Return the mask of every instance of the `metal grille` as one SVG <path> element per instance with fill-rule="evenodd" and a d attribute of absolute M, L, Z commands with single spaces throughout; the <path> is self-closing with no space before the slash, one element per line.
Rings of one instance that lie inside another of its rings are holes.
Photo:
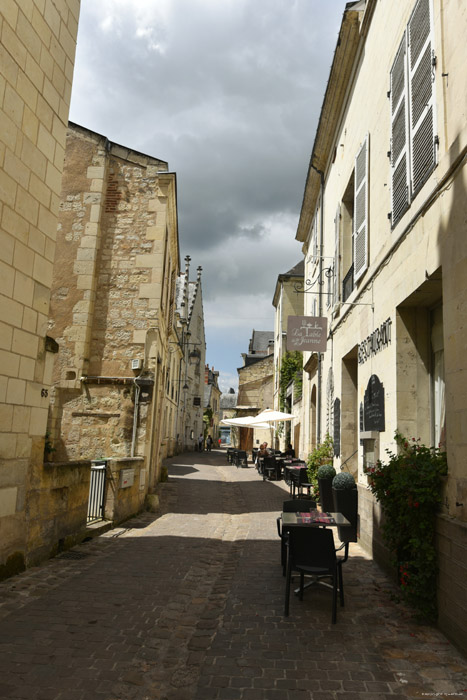
<path fill-rule="evenodd" d="M 106 472 L 106 462 L 93 462 L 91 468 L 90 490 L 89 494 L 87 520 L 88 523 L 98 521 L 104 519 L 104 504 L 105 494 Z"/>
<path fill-rule="evenodd" d="M 75 560 L 81 560 L 86 558 L 90 555 L 88 554 L 83 552 L 75 551 L 66 551 L 68 552 L 61 553 L 58 558 L 62 559 Z"/>

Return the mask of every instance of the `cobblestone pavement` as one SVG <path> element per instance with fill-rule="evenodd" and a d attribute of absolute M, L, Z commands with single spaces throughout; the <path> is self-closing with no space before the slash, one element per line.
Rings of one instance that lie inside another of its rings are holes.
<path fill-rule="evenodd" d="M 0 584 L 0 698 L 12 700 L 291 700 L 376 700 L 417 697 L 467 697 L 467 662 L 437 629 L 414 624 L 407 610 L 395 602 L 390 582 L 356 544 L 344 569 L 346 607 L 338 609 L 337 625 L 331 625 L 330 593 L 324 589 L 309 591 L 302 602 L 292 595 L 289 618 L 283 616 L 285 582 L 280 565 L 276 517 L 287 494 L 283 483 L 262 482 L 253 468 L 240 469 L 227 465 L 223 451 L 187 454 L 168 461 L 170 478 L 163 486 L 161 512 L 143 515 L 42 565 Z"/>

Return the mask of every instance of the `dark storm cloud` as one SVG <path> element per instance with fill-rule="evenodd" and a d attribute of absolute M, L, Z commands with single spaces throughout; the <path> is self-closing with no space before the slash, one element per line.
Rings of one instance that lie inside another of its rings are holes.
<path fill-rule="evenodd" d="M 272 312 L 271 302 L 278 274 L 291 268 L 301 257 L 300 247 L 294 239 L 311 148 L 345 2 L 336 0 L 133 0 L 82 0 L 71 114 L 70 119 L 107 136 L 111 140 L 166 160 L 177 175 L 181 252 L 203 267 L 203 287 L 206 303 L 206 326 L 219 324 L 215 309 L 228 307 L 228 299 L 235 295 L 237 309 L 245 315 L 243 332 L 258 325 L 245 316 L 253 296 L 263 316 Z"/>

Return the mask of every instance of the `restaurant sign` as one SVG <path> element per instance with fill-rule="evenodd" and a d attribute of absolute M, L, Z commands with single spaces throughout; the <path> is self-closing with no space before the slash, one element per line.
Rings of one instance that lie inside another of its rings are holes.
<path fill-rule="evenodd" d="M 362 364 L 370 358 L 375 355 L 390 344 L 391 340 L 391 328 L 392 322 L 390 318 L 389 318 L 381 324 L 379 328 L 375 329 L 364 341 L 359 344 L 358 349 L 358 363 Z"/>
<path fill-rule="evenodd" d="M 287 328 L 287 351 L 299 351 L 324 352 L 327 348 L 327 317 L 294 316 L 289 316 Z"/>

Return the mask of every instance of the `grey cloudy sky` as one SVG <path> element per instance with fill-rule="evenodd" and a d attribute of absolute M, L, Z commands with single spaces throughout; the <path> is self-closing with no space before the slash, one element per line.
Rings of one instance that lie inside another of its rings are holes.
<path fill-rule="evenodd" d="M 70 119 L 118 143 L 167 161 L 171 170 L 177 172 L 181 258 L 191 255 L 193 272 L 201 264 L 207 345 L 207 362 L 220 372 L 221 389 L 237 384 L 236 368 L 242 365 L 241 353 L 246 351 L 252 329 L 269 330 L 273 328 L 272 300 L 278 275 L 293 267 L 303 257 L 295 236 L 311 149 L 345 4 L 342 0 L 82 0 Z"/>

